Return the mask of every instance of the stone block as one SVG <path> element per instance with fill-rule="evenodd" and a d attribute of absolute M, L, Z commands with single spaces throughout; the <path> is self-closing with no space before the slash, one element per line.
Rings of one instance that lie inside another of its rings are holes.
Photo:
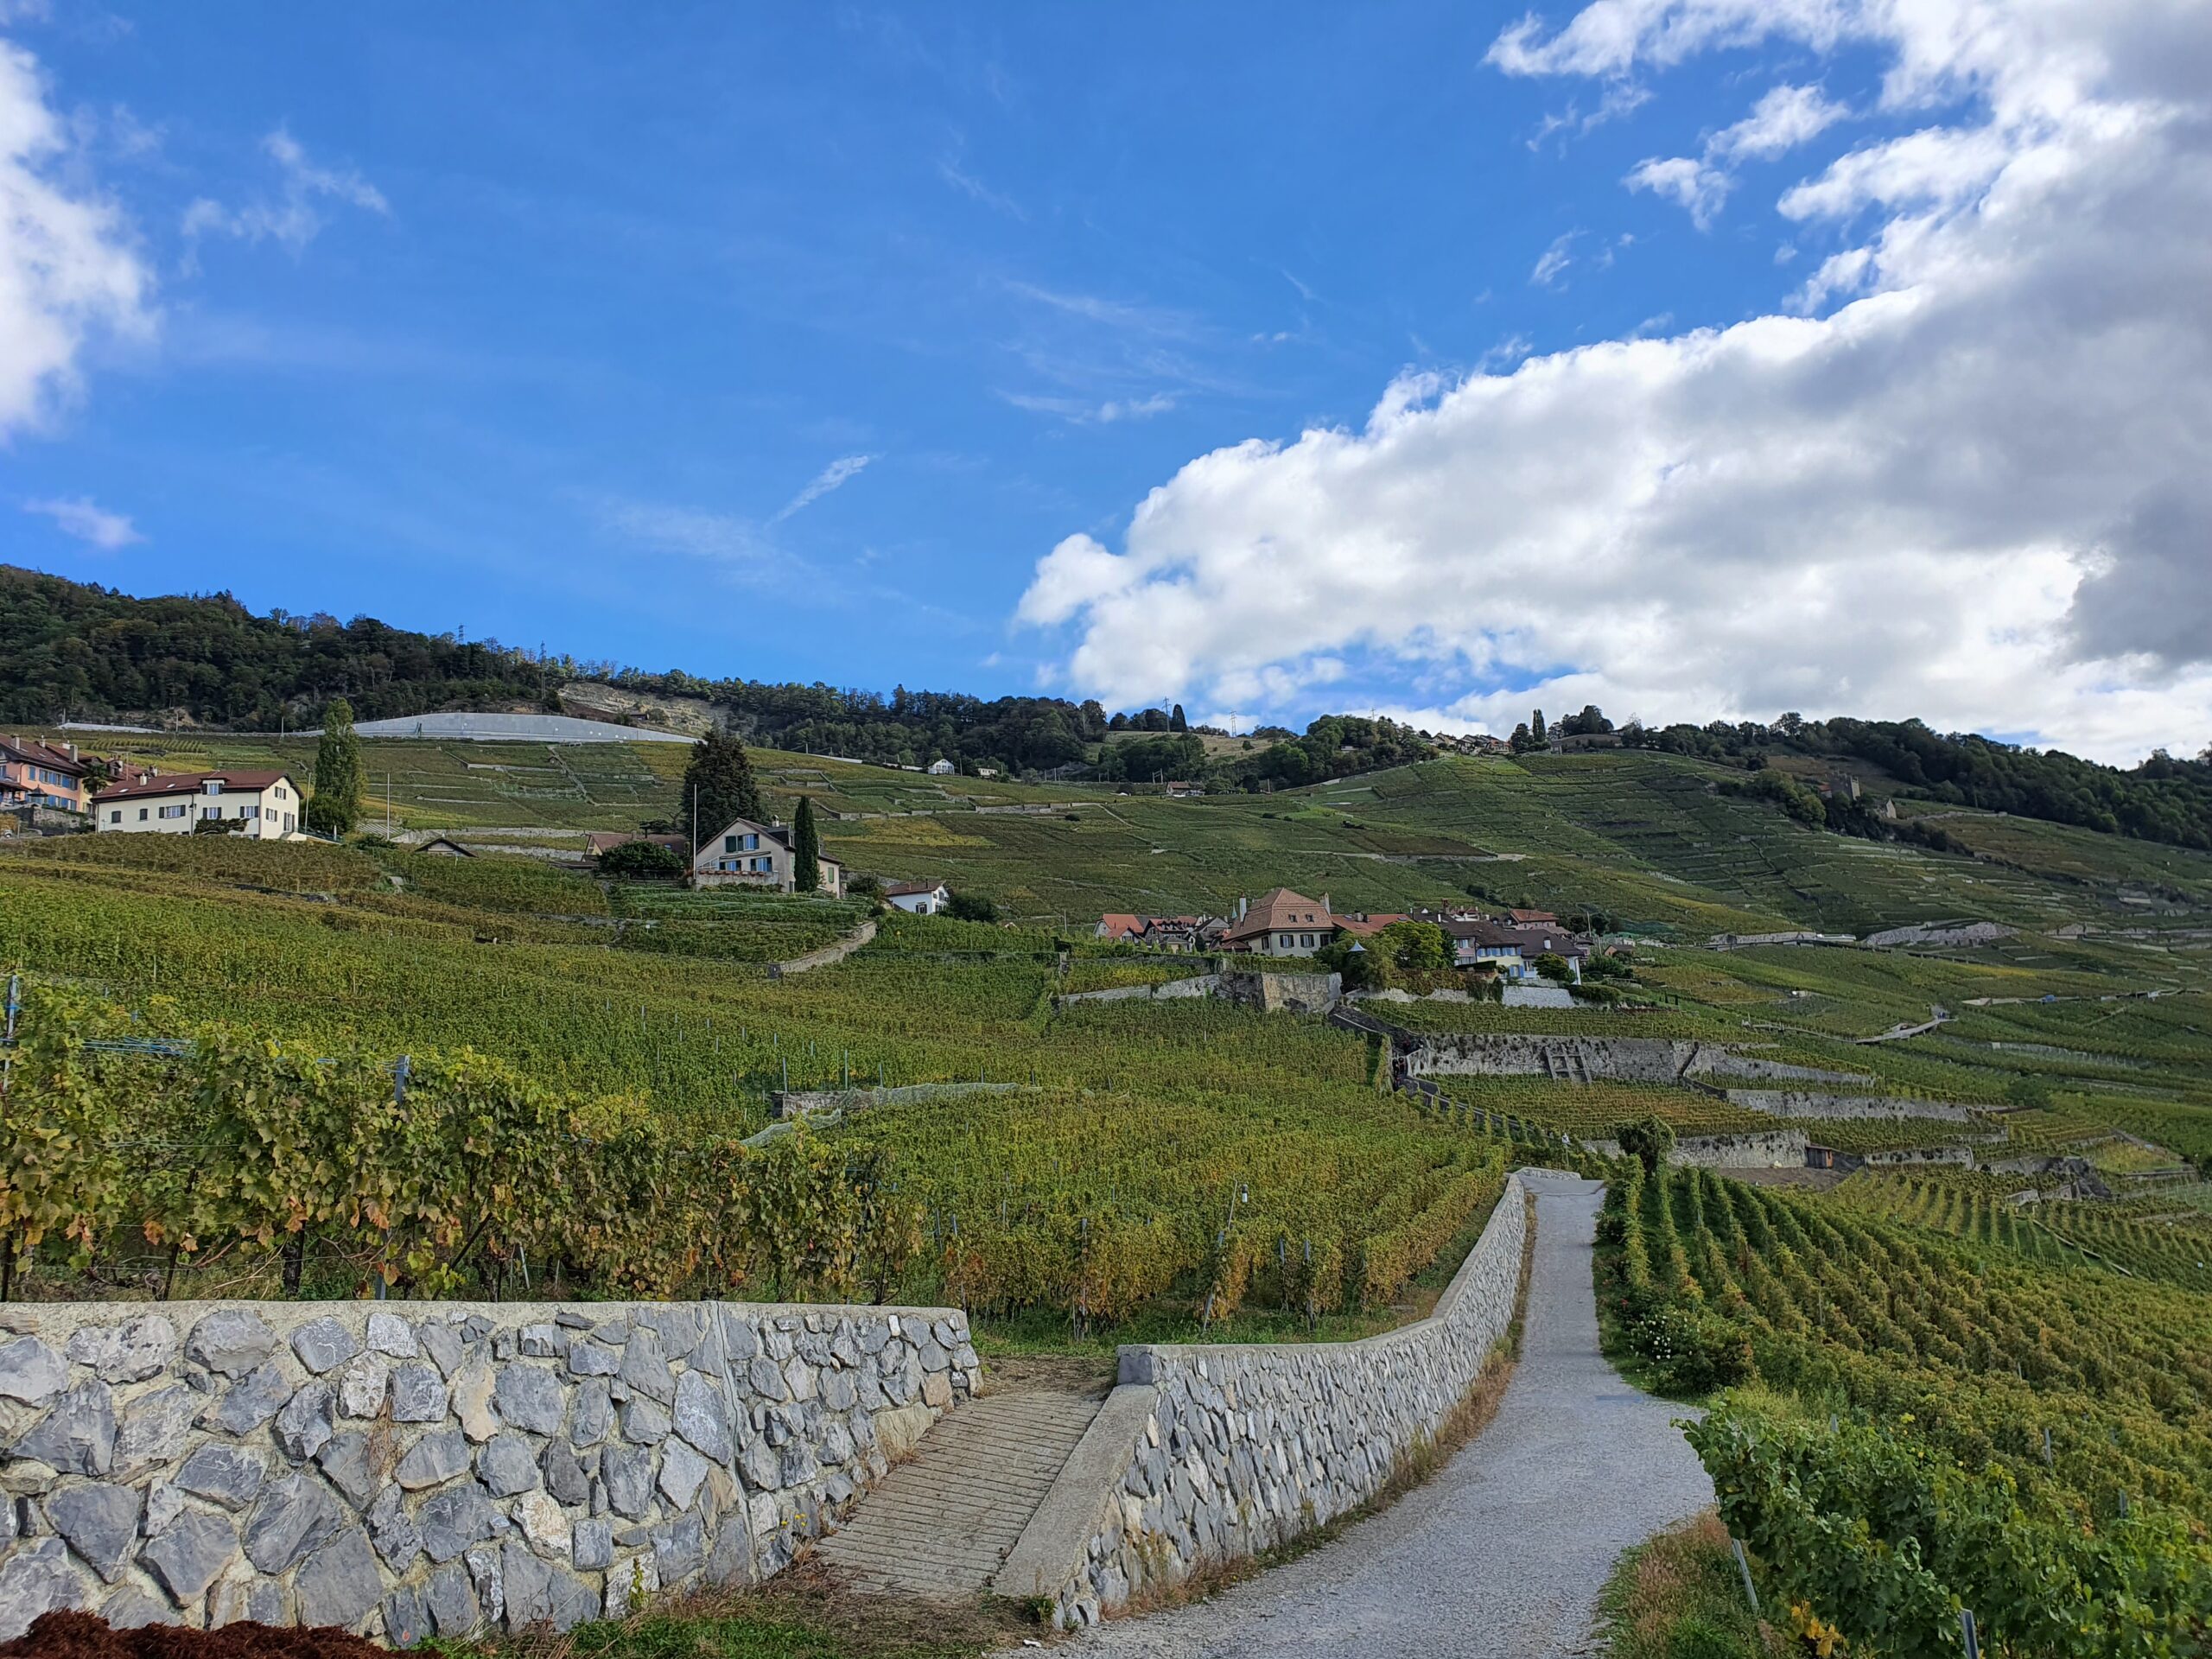
<path fill-rule="evenodd" d="M 450 1379 L 462 1363 L 464 1351 L 461 1337 L 452 1325 L 429 1319 L 414 1328 L 420 1351 L 437 1365 L 442 1376 Z"/>
<path fill-rule="evenodd" d="M 383 1357 L 368 1353 L 353 1359 L 340 1375 L 337 1389 L 339 1414 L 355 1419 L 373 1420 L 383 1413 L 391 1386 L 391 1366 Z"/>
<path fill-rule="evenodd" d="M 622 1436 L 634 1445 L 658 1445 L 669 1436 L 672 1425 L 669 1413 L 652 1399 L 639 1397 L 632 1399 L 621 1410 Z"/>
<path fill-rule="evenodd" d="M 577 1569 L 594 1570 L 606 1567 L 612 1561 L 612 1523 L 604 1518 L 578 1520 L 572 1524 L 570 1537 L 571 1556 Z"/>
<path fill-rule="evenodd" d="M 347 1518 L 331 1491 L 315 1474 L 302 1471 L 267 1484 L 246 1519 L 243 1541 L 246 1558 L 263 1573 L 283 1573 L 345 1524 Z"/>
<path fill-rule="evenodd" d="M 229 1376 L 241 1376 L 264 1363 L 276 1346 L 276 1333 L 258 1314 L 246 1309 L 224 1308 L 209 1313 L 194 1326 L 185 1344 L 186 1357 L 213 1372 Z"/>
<path fill-rule="evenodd" d="M 10 1450 L 12 1458 L 32 1459 L 64 1473 L 105 1477 L 112 1468 L 117 1435 L 117 1422 L 110 1389 L 96 1380 L 86 1380 L 63 1391 L 41 1419 Z"/>
<path fill-rule="evenodd" d="M 264 1363 L 233 1381 L 197 1421 L 201 1425 L 239 1438 L 262 1427 L 288 1403 L 295 1390 L 279 1367 L 274 1363 Z"/>
<path fill-rule="evenodd" d="M 162 1599 L 137 1584 L 126 1584 L 110 1595 L 99 1608 L 99 1613 L 113 1630 L 133 1630 L 157 1624 L 175 1624 L 176 1611 Z"/>
<path fill-rule="evenodd" d="M 536 1453 L 531 1440 L 520 1432 L 511 1429 L 504 1431 L 480 1450 L 476 1460 L 479 1478 L 494 1497 L 506 1497 L 538 1487 L 540 1478 Z"/>
<path fill-rule="evenodd" d="M 459 1429 L 442 1429 L 426 1433 L 399 1459 L 393 1473 L 399 1484 L 409 1491 L 424 1490 L 442 1484 L 468 1470 L 471 1454 L 467 1439 Z"/>
<path fill-rule="evenodd" d="M 601 1475 L 611 1506 L 616 1512 L 633 1520 L 646 1515 L 652 1504 L 652 1458 L 650 1449 L 611 1446 L 602 1453 Z"/>
<path fill-rule="evenodd" d="M 386 1311 L 371 1312 L 367 1323 L 367 1345 L 372 1351 L 397 1359 L 414 1359 L 419 1351 L 414 1331 L 407 1320 L 397 1313 Z"/>
<path fill-rule="evenodd" d="M 181 1607 L 198 1602 L 238 1554 L 238 1535 L 227 1519 L 203 1511 L 193 1511 L 184 1514 L 141 1549 L 139 1558 Z"/>
<path fill-rule="evenodd" d="M 403 1649 L 416 1646 L 436 1633 L 424 1591 L 421 1586 L 403 1585 L 391 1590 L 383 1603 L 384 1637 L 388 1644 Z"/>
<path fill-rule="evenodd" d="M 651 1328 L 641 1325 L 634 1330 L 624 1350 L 619 1374 L 624 1382 L 636 1393 L 665 1406 L 671 1404 L 675 1396 L 675 1381 L 658 1333 Z"/>
<path fill-rule="evenodd" d="M 359 1624 L 383 1597 L 383 1584 L 376 1554 L 365 1530 L 355 1525 L 340 1532 L 302 1561 L 293 1582 L 300 1624 L 311 1626 L 334 1625 L 351 1629 Z"/>
<path fill-rule="evenodd" d="M 410 1359 L 400 1362 L 392 1371 L 391 1399 L 393 1421 L 403 1423 L 432 1423 L 443 1421 L 448 1415 L 449 1399 L 448 1388 L 436 1364 L 427 1360 Z"/>
<path fill-rule="evenodd" d="M 482 1444 L 499 1432 L 501 1419 L 495 1407 L 496 1379 L 493 1366 L 480 1355 L 467 1362 L 451 1382 L 450 1405 L 469 1441 Z"/>
<path fill-rule="evenodd" d="M 569 1344 L 567 1355 L 568 1370 L 571 1375 L 578 1376 L 612 1376 L 617 1375 L 620 1368 L 620 1357 L 614 1350 L 602 1344 L 578 1338 Z"/>
<path fill-rule="evenodd" d="M 307 1323 L 293 1333 L 289 1343 L 300 1362 L 311 1374 L 320 1376 L 360 1354 L 361 1344 L 346 1327 L 333 1317 L 322 1316 Z"/>
<path fill-rule="evenodd" d="M 124 1479 L 150 1466 L 173 1464 L 184 1455 L 193 1418 L 200 1407 L 202 1396 L 184 1384 L 174 1384 L 143 1394 L 124 1408 L 116 1437 L 111 1475 Z"/>
<path fill-rule="evenodd" d="M 370 1431 L 349 1430 L 338 1431 L 315 1459 L 323 1474 L 357 1510 L 365 1510 L 384 1480 L 383 1471 L 373 1465 L 374 1446 Z"/>
<path fill-rule="evenodd" d="M 542 1435 L 553 1435 L 560 1430 L 566 1408 L 563 1389 L 553 1372 L 534 1366 L 512 1363 L 499 1370 L 493 1392 L 500 1415 L 508 1424 Z"/>
<path fill-rule="evenodd" d="M 32 1622 L 44 1612 L 61 1609 L 79 1609 L 90 1605 L 90 1586 L 78 1568 L 71 1562 L 67 1547 L 57 1538 L 48 1538 L 19 1546 L 0 1567 L 0 1641 L 11 1641 L 23 1635 Z"/>
<path fill-rule="evenodd" d="M 493 1535 L 496 1511 L 480 1487 L 471 1482 L 439 1491 L 423 1502 L 416 1517 L 425 1551 L 434 1563 L 443 1564 L 467 1552 L 470 1548 Z"/>
<path fill-rule="evenodd" d="M 48 1496 L 44 1502 L 44 1516 L 71 1548 L 107 1583 L 114 1584 L 137 1540 L 141 1506 L 139 1493 L 129 1488 L 103 1484 L 66 1484 Z"/>
<path fill-rule="evenodd" d="M 335 1392 L 327 1382 L 311 1382 L 300 1388 L 275 1417 L 275 1436 L 281 1449 L 294 1461 L 303 1461 L 315 1456 L 327 1442 L 334 1430 L 336 1407 Z"/>
<path fill-rule="evenodd" d="M 458 1561 L 435 1570 L 425 1582 L 425 1599 L 438 1636 L 448 1637 L 464 1637 L 476 1629 L 482 1618 L 481 1610 L 467 1567 Z"/>
<path fill-rule="evenodd" d="M 245 1449 L 208 1441 L 197 1447 L 170 1479 L 175 1487 L 234 1510 L 245 1509 L 257 1497 L 268 1471 L 261 1454 Z"/>
<path fill-rule="evenodd" d="M 733 1448 L 728 1408 L 720 1388 L 697 1371 L 687 1371 L 677 1384 L 673 1416 L 674 1431 L 709 1459 L 726 1465 L 731 1459 Z"/>
<path fill-rule="evenodd" d="M 688 1509 L 712 1465 L 703 1457 L 681 1439 L 670 1440 L 664 1452 L 658 1485 L 673 1509 Z"/>
<path fill-rule="evenodd" d="M 67 1350 L 69 1359 L 92 1366 L 101 1380 L 114 1385 L 148 1380 L 172 1365 L 180 1351 L 175 1328 L 166 1316 L 153 1313 L 113 1326 L 81 1328 L 71 1338 Z"/>
<path fill-rule="evenodd" d="M 43 1405 L 68 1386 L 68 1369 L 60 1356 L 33 1336 L 21 1336 L 0 1348 L 0 1394 L 29 1405 Z"/>

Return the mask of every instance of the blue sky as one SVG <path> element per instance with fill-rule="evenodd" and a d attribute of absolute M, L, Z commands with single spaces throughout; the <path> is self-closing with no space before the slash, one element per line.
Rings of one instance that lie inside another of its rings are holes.
<path fill-rule="evenodd" d="M 1787 191 L 1936 124 L 1964 136 L 2002 128 L 2005 66 L 1956 65 L 1917 99 L 1890 90 L 1915 44 L 1878 29 L 1749 23 L 1686 46 L 1664 40 L 1665 0 L 1629 0 L 1642 48 L 1575 48 L 1572 6 L 1514 35 L 1522 7 L 540 7 L 23 6 L 0 8 L 58 139 L 24 165 L 61 196 L 105 213 L 103 240 L 140 280 L 130 302 L 75 308 L 79 331 L 0 450 L 0 557 L 138 592 L 229 588 L 254 608 L 317 609 L 699 673 L 1185 701 L 1246 715 L 1374 706 L 1473 726 L 1528 698 L 1627 700 L 1648 717 L 1816 709 L 1823 691 L 1881 715 L 1955 708 L 1958 722 L 2111 741 L 2192 658 L 2129 639 L 2078 662 L 2148 702 L 2002 709 L 1945 690 L 1988 666 L 1795 681 L 1726 643 L 1735 631 L 1792 627 L 1676 579 L 1606 623 L 1724 604 L 1708 671 L 1675 683 L 1640 677 L 1562 613 L 1485 606 L 1484 591 L 1533 593 L 1539 569 L 1623 586 L 1572 523 L 1484 520 L 1478 503 L 1529 474 L 1522 421 L 1453 436 L 1470 387 L 1541 403 L 1542 365 L 1771 318 L 1817 327 L 1915 278 L 1865 273 L 1808 296 L 1808 276 L 1898 222 L 1897 193 L 1837 185 L 1847 200 L 1784 213 Z M 1679 357 L 1593 405 L 1657 397 L 1635 423 L 1672 469 L 1726 474 L 1742 439 L 1685 421 Z M 1378 404 L 1451 453 L 1394 483 L 1372 479 Z M 1926 552 L 2012 559 L 2070 526 L 2028 523 L 1975 547 L 1918 522 L 1890 528 Z M 2082 634 L 2078 596 L 2059 572 L 2005 628 Z M 1309 429 L 1352 444 L 1366 482 L 1292 480 Z M 1661 563 L 1648 506 L 1630 505 L 1599 537 L 1643 572 Z M 1834 513 L 1834 479 L 1806 502 L 1767 454 L 1758 493 L 1775 513 Z M 1779 88 L 1814 112 L 1789 132 L 1728 139 Z M 1401 493 L 1474 505 L 1472 519 L 1391 524 Z M 1835 584 L 1781 550 L 1756 587 Z M 1344 599 L 1395 552 L 1409 573 L 1386 594 Z M 1833 387 L 1832 400 L 1898 396 L 1887 385 Z M 1576 444 L 1571 404 L 1543 454 Z M 2080 523 L 2124 520 L 2125 492 Z M 1339 511 L 1351 528 L 1293 546 Z"/>

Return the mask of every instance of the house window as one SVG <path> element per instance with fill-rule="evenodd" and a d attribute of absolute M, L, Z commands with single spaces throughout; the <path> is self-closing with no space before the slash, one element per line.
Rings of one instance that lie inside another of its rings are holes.
<path fill-rule="evenodd" d="M 122 819 L 122 812 L 120 809 L 111 810 L 110 823 L 120 823 Z"/>
<path fill-rule="evenodd" d="M 142 822 L 148 820 L 149 816 L 149 810 L 142 807 L 137 810 L 137 819 Z"/>
<path fill-rule="evenodd" d="M 734 834 L 724 836 L 724 848 L 725 853 L 735 853 L 738 849 L 739 837 Z"/>
<path fill-rule="evenodd" d="M 217 795 L 222 792 L 223 784 L 221 779 L 208 779 L 203 785 L 203 791 L 210 795 Z"/>

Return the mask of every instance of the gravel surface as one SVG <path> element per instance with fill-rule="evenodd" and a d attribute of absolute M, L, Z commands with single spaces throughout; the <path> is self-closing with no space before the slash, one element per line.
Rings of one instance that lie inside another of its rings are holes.
<path fill-rule="evenodd" d="M 1522 1359 L 1497 1417 L 1444 1471 L 1387 1511 L 1301 1559 L 1244 1582 L 1202 1604 L 1103 1625 L 1071 1645 L 1077 1651 L 1144 1659 L 1251 1659 L 1259 1656 L 1509 1656 L 1517 1659 L 1588 1650 L 1596 1598 L 1621 1551 L 1713 1502 L 1709 1480 L 1673 1421 L 1684 1409 L 1631 1389 L 1599 1354 L 1592 1280 L 1592 1244 L 1601 1188 L 1598 1183 L 1531 1174 L 1539 1198 L 1536 1245 Z"/>

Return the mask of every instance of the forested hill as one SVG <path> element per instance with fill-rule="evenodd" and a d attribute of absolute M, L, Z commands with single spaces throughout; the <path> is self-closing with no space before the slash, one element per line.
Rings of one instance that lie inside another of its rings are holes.
<path fill-rule="evenodd" d="M 544 661 L 490 640 L 469 642 L 394 628 L 365 616 L 343 624 L 329 615 L 253 614 L 229 594 L 141 598 L 19 568 L 0 565 L 0 721 L 14 724 L 185 714 L 195 721 L 257 729 L 312 723 L 330 697 L 345 695 L 360 720 L 476 706 L 538 705 L 575 664 Z"/>
<path fill-rule="evenodd" d="M 878 691 L 652 672 L 392 627 L 373 619 L 251 613 L 229 594 L 143 598 L 0 564 L 0 727 L 169 717 L 253 731 L 315 724 L 331 697 L 344 695 L 364 721 L 451 709 L 559 708 L 559 687 L 582 677 L 637 692 L 703 700 L 731 729 L 760 744 L 909 766 L 938 759 L 1031 772 L 1080 766 L 1105 779 L 1188 777 L 1220 787 L 1290 786 L 1419 760 L 1433 751 L 1425 735 L 1387 721 L 1325 715 L 1301 735 L 1264 728 L 1247 743 L 1209 745 L 1184 729 L 1180 709 L 1109 715 L 1097 702 L 940 692 Z M 1797 753 L 1878 769 L 1904 793 L 2189 847 L 2212 848 L 2212 760 L 2157 756 L 2129 771 L 1968 736 L 1940 734 L 1919 721 L 1803 721 L 1788 715 L 1775 722 L 1622 728 L 1623 742 L 1762 770 L 1764 756 Z M 1829 803 L 1829 827 L 1878 834 L 1872 823 L 1833 823 L 1855 809 Z M 1576 717 L 1576 731 L 1611 729 L 1594 708 Z M 1819 798 L 1801 791 L 1808 822 L 1823 816 Z"/>

